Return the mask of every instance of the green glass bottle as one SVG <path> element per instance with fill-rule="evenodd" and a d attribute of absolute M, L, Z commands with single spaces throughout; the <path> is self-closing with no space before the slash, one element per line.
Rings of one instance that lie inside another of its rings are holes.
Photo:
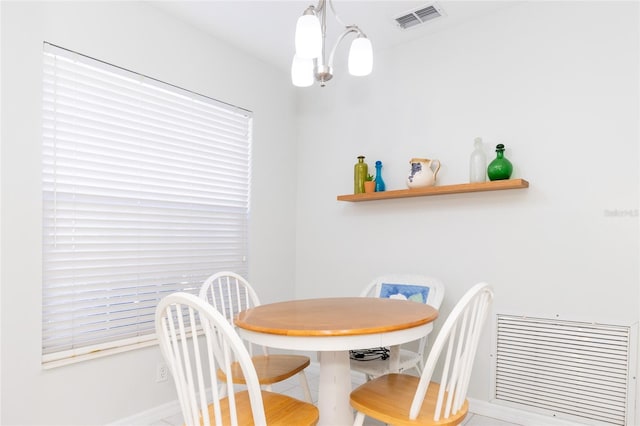
<path fill-rule="evenodd" d="M 365 156 L 358 156 L 358 161 L 354 167 L 354 194 L 363 193 L 365 192 L 364 185 L 365 179 L 368 173 L 368 165 L 364 162 Z"/>
<path fill-rule="evenodd" d="M 510 178 L 513 170 L 513 167 L 511 163 L 508 159 L 504 157 L 504 152 L 505 148 L 503 144 L 498 144 L 496 147 L 496 157 L 489 165 L 487 169 L 487 175 L 491 181 L 498 180 L 504 180 Z"/>

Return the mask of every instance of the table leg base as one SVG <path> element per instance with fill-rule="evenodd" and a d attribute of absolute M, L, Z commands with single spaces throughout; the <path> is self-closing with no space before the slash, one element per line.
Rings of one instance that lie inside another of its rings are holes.
<path fill-rule="evenodd" d="M 320 362 L 320 374 L 318 407 L 320 414 L 318 426 L 351 426 L 354 420 L 353 411 L 349 403 L 349 397 L 351 390 L 351 375 L 348 351 L 339 351 L 335 352 L 324 351 L 319 352 Z"/>

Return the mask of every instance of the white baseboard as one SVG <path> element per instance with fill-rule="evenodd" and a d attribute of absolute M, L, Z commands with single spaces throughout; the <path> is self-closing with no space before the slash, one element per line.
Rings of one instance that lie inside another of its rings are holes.
<path fill-rule="evenodd" d="M 529 412 L 489 402 L 469 398 L 469 412 L 475 414 L 500 420 L 524 426 L 584 426 L 583 424 L 555 418 L 550 416 Z"/>
<path fill-rule="evenodd" d="M 108 424 L 107 426 L 146 426 L 157 423 L 164 419 L 181 413 L 181 408 L 178 400 L 175 400 L 150 409 L 116 421 Z"/>

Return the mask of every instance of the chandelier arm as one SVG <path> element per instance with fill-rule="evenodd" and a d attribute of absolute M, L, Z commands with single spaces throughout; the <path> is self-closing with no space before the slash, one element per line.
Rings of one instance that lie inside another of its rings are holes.
<path fill-rule="evenodd" d="M 329 5 L 332 12 L 337 22 L 343 26 L 347 28 L 350 27 L 358 27 L 354 24 L 348 25 L 340 18 L 335 9 L 333 5 L 333 1 L 332 0 L 328 0 Z M 360 31 L 363 35 L 365 34 Z"/>
<path fill-rule="evenodd" d="M 348 34 L 353 33 L 357 33 L 360 35 L 365 35 L 357 26 L 353 25 L 352 26 L 348 26 L 338 38 L 331 52 L 329 59 L 328 66 L 333 69 L 333 63 L 335 52 L 337 48 L 340 43 Z"/>
<path fill-rule="evenodd" d="M 338 15 L 333 5 L 333 1 L 332 0 L 328 0 L 331 10 L 335 18 L 341 25 L 345 27 L 349 27 L 349 25 L 345 24 Z"/>

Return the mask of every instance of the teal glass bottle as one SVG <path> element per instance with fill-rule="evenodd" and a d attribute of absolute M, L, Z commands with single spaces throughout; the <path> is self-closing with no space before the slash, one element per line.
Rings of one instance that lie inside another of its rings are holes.
<path fill-rule="evenodd" d="M 375 166 L 376 170 L 375 183 L 375 192 L 378 192 L 385 191 L 385 184 L 382 178 L 381 174 L 382 162 L 380 161 L 376 161 Z"/>
<path fill-rule="evenodd" d="M 513 170 L 513 167 L 511 163 L 508 159 L 504 157 L 504 152 L 505 148 L 503 144 L 498 144 L 496 147 L 496 157 L 489 165 L 487 169 L 487 174 L 490 181 L 499 180 L 504 180 L 510 178 Z"/>
<path fill-rule="evenodd" d="M 358 156 L 358 161 L 354 167 L 354 194 L 365 193 L 364 184 L 365 180 L 368 173 L 368 165 L 364 162 L 365 156 Z"/>

